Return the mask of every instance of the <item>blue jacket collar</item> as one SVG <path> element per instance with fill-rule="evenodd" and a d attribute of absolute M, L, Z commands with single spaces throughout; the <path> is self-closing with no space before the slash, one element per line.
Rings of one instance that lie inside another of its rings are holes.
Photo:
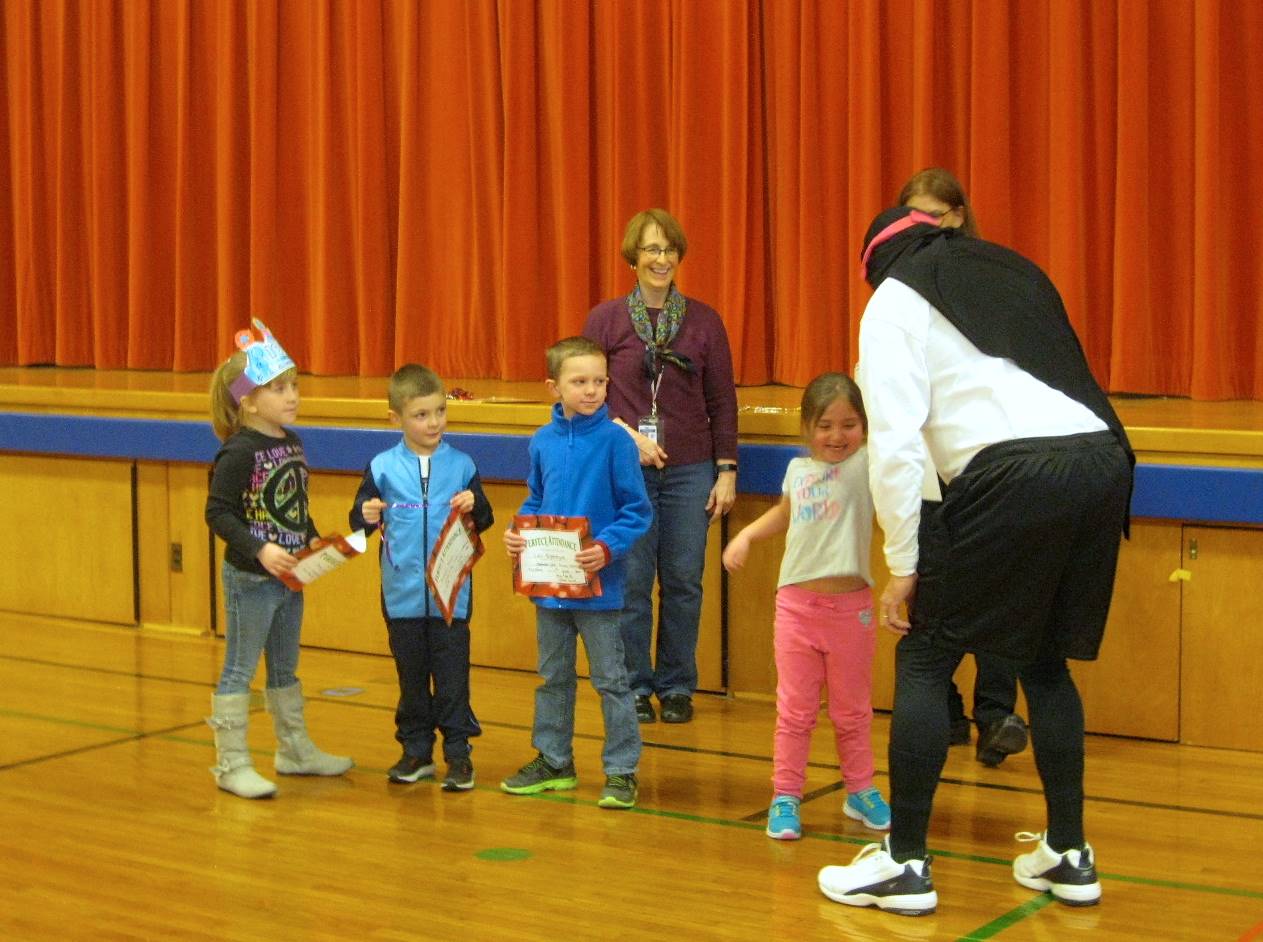
<path fill-rule="evenodd" d="M 404 457 L 411 456 L 414 460 L 424 456 L 419 455 L 410 448 L 405 440 L 401 437 L 395 448 L 398 453 Z M 443 438 L 430 457 L 432 459 L 442 454 L 450 448 L 445 438 Z"/>
<path fill-rule="evenodd" d="M 565 419 L 563 408 L 559 401 L 552 406 L 552 423 L 557 426 L 560 430 L 572 432 L 576 434 L 585 434 L 591 431 L 602 423 L 608 420 L 608 408 L 606 404 L 602 404 L 596 412 L 589 416 L 576 414 L 570 419 Z"/>

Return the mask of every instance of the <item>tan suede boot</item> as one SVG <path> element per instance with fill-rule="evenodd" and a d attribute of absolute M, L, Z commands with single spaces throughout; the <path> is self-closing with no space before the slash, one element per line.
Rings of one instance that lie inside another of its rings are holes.
<path fill-rule="evenodd" d="M 304 700 L 300 682 L 287 687 L 266 689 L 267 708 L 272 713 L 278 744 L 275 756 L 275 767 L 278 774 L 333 776 L 341 775 L 353 767 L 354 763 L 350 757 L 330 755 L 317 748 L 308 735 L 303 714 Z"/>
<path fill-rule="evenodd" d="M 244 798 L 266 798 L 276 794 L 277 786 L 254 771 L 247 743 L 247 732 L 250 694 L 212 695 L 212 716 L 206 719 L 214 732 L 218 764 L 210 769 L 219 788 Z"/>

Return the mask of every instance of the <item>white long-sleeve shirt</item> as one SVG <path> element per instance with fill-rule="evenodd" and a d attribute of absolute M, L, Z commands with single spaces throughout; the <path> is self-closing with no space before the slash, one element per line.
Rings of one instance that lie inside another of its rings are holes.
<path fill-rule="evenodd" d="M 981 449 L 995 443 L 1023 438 L 1060 436 L 1105 430 L 1107 426 L 1087 407 L 1029 375 L 1010 360 L 984 355 L 919 293 L 890 277 L 874 291 L 861 321 L 856 379 L 863 393 L 868 422 L 871 492 L 885 539 L 885 559 L 892 575 L 914 574 L 918 558 L 917 532 L 927 458 L 949 484 Z"/>

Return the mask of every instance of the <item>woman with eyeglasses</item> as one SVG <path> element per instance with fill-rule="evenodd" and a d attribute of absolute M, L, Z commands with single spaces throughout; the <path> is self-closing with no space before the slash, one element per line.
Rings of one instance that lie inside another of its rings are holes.
<path fill-rule="evenodd" d="M 608 404 L 611 415 L 635 439 L 654 516 L 651 528 L 630 553 L 621 626 L 630 686 L 636 696 L 637 719 L 644 724 L 657 720 L 651 696 L 658 696 L 663 722 L 686 723 L 693 717 L 692 696 L 698 684 L 696 657 L 708 525 L 729 512 L 736 498 L 737 404 L 730 349 L 725 327 L 714 308 L 682 294 L 675 284 L 677 270 L 687 251 L 687 239 L 678 221 L 663 209 L 648 209 L 631 217 L 620 250 L 636 277 L 628 294 L 599 303 L 589 314 L 583 333 L 606 351 L 609 375 Z M 653 590 L 656 577 L 660 590 L 656 652 L 650 650 L 654 623 Z"/>
<path fill-rule="evenodd" d="M 1004 662 L 984 653 L 976 653 L 976 672 L 973 697 L 973 722 L 979 729 L 976 760 L 989 767 L 997 767 L 1009 755 L 1022 751 L 1029 741 L 1026 722 L 1016 713 L 1017 677 L 1012 668 Z M 950 171 L 938 167 L 930 167 L 916 173 L 903 185 L 894 204 L 918 210 L 935 218 L 940 228 L 957 228 L 965 235 L 978 238 L 979 234 L 975 218 L 961 183 Z M 971 721 L 965 716 L 963 697 L 953 681 L 949 693 L 952 745 L 967 745 L 971 738 Z M 921 519 L 924 528 L 940 507 L 941 498 L 938 477 L 931 466 L 927 470 Z"/>
<path fill-rule="evenodd" d="M 941 228 L 959 228 L 965 235 L 978 238 L 979 233 L 973 212 L 960 182 L 951 172 L 939 167 L 930 167 L 916 173 L 905 183 L 894 204 L 913 208 L 934 217 Z"/>

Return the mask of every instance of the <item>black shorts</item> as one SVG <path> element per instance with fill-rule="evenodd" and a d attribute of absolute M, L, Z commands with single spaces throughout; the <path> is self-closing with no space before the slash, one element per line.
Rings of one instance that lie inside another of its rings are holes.
<path fill-rule="evenodd" d="M 980 451 L 945 490 L 937 512 L 921 523 L 917 589 L 911 615 L 914 631 L 930 631 L 936 643 L 963 650 L 993 654 L 1021 665 L 1045 657 L 1096 659 L 1109 609 L 1121 536 L 1126 518 L 1132 478 L 1131 462 L 1113 434 L 1107 431 L 1061 437 L 1024 439 L 995 444 Z"/>

